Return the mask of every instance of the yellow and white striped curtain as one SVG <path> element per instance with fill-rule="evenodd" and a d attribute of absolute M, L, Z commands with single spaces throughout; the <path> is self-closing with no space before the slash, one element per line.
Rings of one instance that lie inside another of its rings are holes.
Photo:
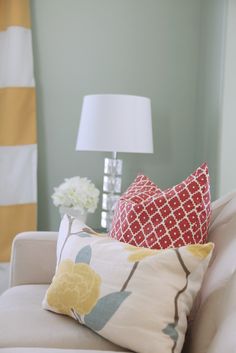
<path fill-rule="evenodd" d="M 37 155 L 36 134 L 35 84 L 33 70 L 32 43 L 31 34 L 30 9 L 28 0 L 0 0 L 0 262 L 5 262 L 9 261 L 11 246 L 14 236 L 19 232 L 29 230 L 35 230 L 36 226 L 36 191 L 37 187 L 36 182 Z"/>

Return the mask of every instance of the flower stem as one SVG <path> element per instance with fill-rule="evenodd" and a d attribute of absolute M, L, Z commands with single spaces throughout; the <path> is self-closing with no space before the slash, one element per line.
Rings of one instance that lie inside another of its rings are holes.
<path fill-rule="evenodd" d="M 138 261 L 136 262 L 135 262 L 129 275 L 125 282 L 120 291 L 121 292 L 125 291 L 125 290 L 127 286 L 135 271 L 136 270 L 139 263 L 139 261 Z"/>
<path fill-rule="evenodd" d="M 57 265 L 58 266 L 60 264 L 61 260 L 62 253 L 64 249 L 65 245 L 67 241 L 67 240 L 71 234 L 71 230 L 73 221 L 73 218 L 68 215 L 67 216 L 69 219 L 69 223 L 68 232 L 63 244 L 60 252 L 59 259 Z"/>

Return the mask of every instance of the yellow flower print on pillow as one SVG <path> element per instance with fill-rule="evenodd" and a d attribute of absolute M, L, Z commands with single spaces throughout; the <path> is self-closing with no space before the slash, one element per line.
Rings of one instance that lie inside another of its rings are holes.
<path fill-rule="evenodd" d="M 148 248 L 144 248 L 138 247 L 132 245 L 129 245 L 125 246 L 125 249 L 132 252 L 129 256 L 128 259 L 129 262 L 136 262 L 140 261 L 149 256 L 151 256 L 156 255 L 159 250 L 153 250 Z"/>
<path fill-rule="evenodd" d="M 206 244 L 199 244 L 191 245 L 187 246 L 187 250 L 193 255 L 196 257 L 200 258 L 198 259 L 203 259 L 207 257 L 208 255 L 212 250 L 214 246 L 212 243 L 208 243 Z"/>
<path fill-rule="evenodd" d="M 61 262 L 51 285 L 47 293 L 47 300 L 49 305 L 60 313 L 71 315 L 75 311 L 82 315 L 89 313 L 96 304 L 99 297 L 100 292 L 101 278 L 87 263 L 75 263 L 68 259 Z"/>

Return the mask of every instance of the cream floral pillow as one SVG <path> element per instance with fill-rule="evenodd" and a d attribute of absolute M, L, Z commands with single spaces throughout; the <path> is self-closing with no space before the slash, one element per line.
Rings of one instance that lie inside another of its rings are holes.
<path fill-rule="evenodd" d="M 44 308 L 52 311 L 70 316 L 80 323 L 87 326 L 100 335 L 121 346 L 140 353 L 151 353 L 155 352 L 170 353 L 177 353 L 181 351 L 183 345 L 187 324 L 187 317 L 191 309 L 195 297 L 200 288 L 202 280 L 213 250 L 213 244 L 191 245 L 176 249 L 156 250 L 135 247 L 97 234 L 73 218 L 67 216 L 64 220 L 66 233 L 64 245 L 61 249 L 57 270 L 52 283 L 46 293 L 43 303 Z"/>

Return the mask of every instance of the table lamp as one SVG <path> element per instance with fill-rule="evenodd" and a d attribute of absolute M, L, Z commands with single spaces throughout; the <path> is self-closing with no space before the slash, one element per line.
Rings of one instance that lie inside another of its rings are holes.
<path fill-rule="evenodd" d="M 106 229 L 110 230 L 115 205 L 119 198 L 121 190 L 122 166 L 122 160 L 117 159 L 117 152 L 136 153 L 153 153 L 152 123 L 151 114 L 151 104 L 149 98 L 129 95 L 104 94 L 84 96 L 76 146 L 76 151 L 103 151 L 112 152 L 112 158 L 105 158 L 104 165 L 103 194 L 102 205 L 101 226 Z"/>

